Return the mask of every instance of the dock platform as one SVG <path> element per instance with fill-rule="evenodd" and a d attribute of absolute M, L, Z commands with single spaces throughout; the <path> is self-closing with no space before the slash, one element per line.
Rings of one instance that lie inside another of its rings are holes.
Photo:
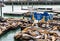
<path fill-rule="evenodd" d="M 6 16 L 22 16 L 29 11 L 24 10 L 26 11 L 23 10 L 19 12 L 4 12 L 3 15 Z"/>

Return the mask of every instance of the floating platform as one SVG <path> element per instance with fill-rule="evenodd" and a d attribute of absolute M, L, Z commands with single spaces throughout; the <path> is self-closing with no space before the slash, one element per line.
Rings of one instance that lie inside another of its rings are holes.
<path fill-rule="evenodd" d="M 59 14 L 60 14 L 60 10 L 54 10 L 56 11 L 52 11 Z"/>
<path fill-rule="evenodd" d="M 2 14 L 7 15 L 11 15 L 16 16 L 14 15 L 21 16 L 25 14 L 21 12 L 20 12 L 7 12 Z"/>
<path fill-rule="evenodd" d="M 54 15 L 53 20 L 58 20 L 59 21 L 60 20 L 60 16 L 55 16 Z"/>
<path fill-rule="evenodd" d="M 14 30 L 18 28 L 22 28 L 20 29 L 22 30 L 27 27 L 31 26 L 31 22 L 27 20 L 15 18 L 9 18 L 5 19 L 7 21 L 5 22 L 0 22 L 0 35 L 4 34 L 4 33 L 9 31 L 7 30 Z"/>
<path fill-rule="evenodd" d="M 29 11 L 25 10 L 23 10 L 19 12 L 4 12 L 3 15 L 6 16 L 22 16 Z"/>
<path fill-rule="evenodd" d="M 49 41 L 51 39 L 51 40 L 54 40 L 55 39 L 56 40 L 57 39 L 57 40 L 60 39 L 60 36 L 58 34 L 60 34 L 60 33 L 56 33 L 56 31 L 52 30 L 51 31 L 48 31 L 49 29 L 47 30 L 46 29 L 44 30 L 40 28 L 40 29 L 38 29 L 35 27 L 33 26 L 32 28 L 26 28 L 22 31 L 15 34 L 14 38 L 18 40 L 22 40 L 22 41 L 29 41 L 29 40 L 40 41 L 41 38 L 41 41 Z M 42 35 L 44 35 L 44 37 Z M 54 37 L 54 39 L 52 39 Z M 38 33 L 38 32 L 40 32 Z M 43 34 L 42 34 L 43 33 Z M 46 35 L 46 36 L 45 35 Z M 51 37 L 52 36 L 52 37 Z M 58 38 L 57 38 L 58 37 Z"/>

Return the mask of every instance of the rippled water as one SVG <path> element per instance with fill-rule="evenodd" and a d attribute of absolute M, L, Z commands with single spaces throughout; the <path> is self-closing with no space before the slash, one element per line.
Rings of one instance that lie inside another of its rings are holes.
<path fill-rule="evenodd" d="M 15 29 L 17 30 L 13 30 L 9 31 L 2 36 L 0 37 L 0 41 L 15 41 L 14 38 L 14 34 L 15 36 L 16 32 L 20 31 L 20 29 Z"/>

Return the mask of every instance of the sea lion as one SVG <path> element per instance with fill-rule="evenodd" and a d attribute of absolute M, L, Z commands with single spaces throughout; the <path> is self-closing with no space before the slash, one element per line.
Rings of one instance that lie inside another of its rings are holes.
<path fill-rule="evenodd" d="M 3 33 L 0 27 L 0 35 Z"/>

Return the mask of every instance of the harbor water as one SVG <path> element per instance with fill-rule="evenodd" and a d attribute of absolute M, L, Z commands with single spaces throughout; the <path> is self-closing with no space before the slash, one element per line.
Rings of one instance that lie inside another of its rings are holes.
<path fill-rule="evenodd" d="M 0 37 L 0 41 L 16 41 L 14 39 L 14 35 L 17 34 L 15 33 L 20 31 L 22 30 L 18 28 L 18 29 L 8 31 L 3 35 Z"/>

